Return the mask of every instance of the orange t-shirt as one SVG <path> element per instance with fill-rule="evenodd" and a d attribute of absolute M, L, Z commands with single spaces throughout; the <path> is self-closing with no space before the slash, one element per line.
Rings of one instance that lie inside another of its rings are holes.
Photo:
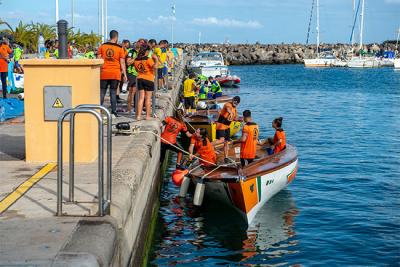
<path fill-rule="evenodd" d="M 164 130 L 161 135 L 162 139 L 160 141 L 166 144 L 176 144 L 176 140 L 177 136 L 181 131 L 183 132 L 187 132 L 187 128 L 185 124 L 179 121 L 172 117 L 166 117 L 165 122 L 166 122 L 166 126 Z M 163 140 L 165 139 L 166 141 Z"/>
<path fill-rule="evenodd" d="M 216 127 L 217 130 L 225 130 L 229 128 L 231 123 L 237 116 L 237 111 L 236 107 L 233 106 L 231 102 L 228 102 L 224 104 L 224 106 L 220 112 Z M 233 117 L 231 118 L 229 118 L 229 114 L 228 109 L 232 109 L 231 110 L 233 113 Z"/>
<path fill-rule="evenodd" d="M 0 47 L 0 72 L 8 72 L 8 60 L 9 54 L 13 53 L 12 52 L 11 48 L 7 45 L 6 44 L 2 44 Z"/>
<path fill-rule="evenodd" d="M 274 144 L 276 144 L 281 138 L 281 143 L 277 145 L 275 145 L 274 152 L 275 153 L 277 153 L 285 149 L 286 145 L 286 139 L 285 132 L 282 130 L 276 130 L 274 137 Z"/>
<path fill-rule="evenodd" d="M 246 141 L 241 143 L 240 158 L 247 159 L 254 159 L 256 155 L 256 149 L 258 141 L 259 131 L 258 126 L 256 123 L 250 122 L 243 127 L 242 134 L 247 134 L 247 138 Z"/>
<path fill-rule="evenodd" d="M 213 146 L 207 137 L 206 140 L 207 144 L 204 146 L 202 140 L 197 138 L 195 135 L 193 135 L 190 143 L 193 144 L 196 151 L 199 155 L 201 159 L 207 161 L 207 162 L 201 161 L 201 163 L 205 166 L 212 166 L 209 162 L 211 162 L 215 164 L 217 159 L 215 151 Z"/>
<path fill-rule="evenodd" d="M 101 69 L 101 80 L 121 80 L 121 69 L 120 58 L 125 59 L 125 51 L 119 44 L 113 43 L 108 42 L 103 44 L 99 47 L 98 54 L 104 59 L 104 63 Z"/>
<path fill-rule="evenodd" d="M 136 59 L 134 62 L 135 69 L 137 70 L 138 74 L 137 78 L 140 79 L 148 80 L 149 81 L 154 82 L 155 78 L 154 69 L 155 61 L 151 58 L 146 57 L 142 59 Z"/>

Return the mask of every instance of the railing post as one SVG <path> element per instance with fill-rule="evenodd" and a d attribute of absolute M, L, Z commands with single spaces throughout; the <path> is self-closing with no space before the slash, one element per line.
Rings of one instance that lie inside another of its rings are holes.
<path fill-rule="evenodd" d="M 74 141 L 75 133 L 74 135 L 75 125 L 75 115 L 73 112 L 70 116 L 70 141 L 69 160 L 69 202 L 73 202 L 74 200 L 74 177 L 75 179 L 74 170 L 75 172 L 74 163 L 74 156 L 75 150 Z"/>
<path fill-rule="evenodd" d="M 158 90 L 158 68 L 155 73 L 155 74 L 154 91 L 152 95 L 152 114 L 153 118 L 155 116 L 156 100 L 156 96 L 155 96 Z"/>

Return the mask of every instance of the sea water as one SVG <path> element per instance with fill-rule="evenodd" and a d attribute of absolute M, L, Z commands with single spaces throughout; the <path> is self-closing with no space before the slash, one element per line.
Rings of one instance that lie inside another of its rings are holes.
<path fill-rule="evenodd" d="M 173 161 L 164 179 L 156 229 L 149 264 L 156 266 L 286 266 L 298 264 L 304 266 L 318 265 L 333 266 L 400 266 L 400 72 L 389 68 L 359 70 L 343 68 L 317 69 L 307 69 L 300 65 L 280 65 L 276 66 L 249 66 L 231 67 L 231 71 L 242 78 L 241 90 L 230 92 L 241 96 L 239 111 L 251 109 L 254 120 L 260 125 L 260 135 L 264 138 L 273 135 L 271 120 L 282 115 L 288 143 L 295 145 L 299 153 L 299 169 L 296 178 L 291 185 L 267 202 L 250 226 L 244 225 L 235 213 L 217 203 L 209 203 L 200 209 L 193 206 L 191 198 L 178 199 L 178 188 L 171 183 L 170 174 L 174 167 Z"/>

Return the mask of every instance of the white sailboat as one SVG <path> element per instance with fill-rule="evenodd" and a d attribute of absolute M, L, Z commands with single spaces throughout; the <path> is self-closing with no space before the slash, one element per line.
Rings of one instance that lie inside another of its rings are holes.
<path fill-rule="evenodd" d="M 396 69 L 400 69 L 400 58 L 396 58 L 394 61 L 394 68 Z M 399 48 L 398 47 L 400 35 L 400 26 L 399 28 L 397 38 L 396 47 L 397 52 Z M 396 55 L 399 56 L 399 54 Z"/>
<path fill-rule="evenodd" d="M 363 45 L 363 40 L 364 20 L 365 4 L 365 0 L 362 0 L 362 7 L 360 17 L 361 21 L 360 30 L 360 39 L 359 52 L 359 56 L 357 57 L 352 57 L 352 58 L 348 63 L 348 67 L 353 68 L 371 68 L 380 67 L 380 65 L 378 61 L 373 57 L 367 57 L 362 55 Z"/>
<path fill-rule="evenodd" d="M 333 66 L 334 62 L 336 61 L 336 57 L 331 53 L 325 52 L 321 53 L 319 52 L 320 38 L 320 28 L 319 7 L 319 0 L 316 1 L 317 17 L 317 28 L 316 26 L 317 34 L 317 57 L 312 59 L 304 59 L 304 63 L 305 67 L 329 67 Z"/>

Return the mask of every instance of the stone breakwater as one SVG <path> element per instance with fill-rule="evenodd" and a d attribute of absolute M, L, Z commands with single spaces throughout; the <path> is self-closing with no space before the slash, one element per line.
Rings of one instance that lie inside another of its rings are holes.
<path fill-rule="evenodd" d="M 176 47 L 182 48 L 190 56 L 202 51 L 208 51 L 221 52 L 223 55 L 225 60 L 228 65 L 239 65 L 262 64 L 302 64 L 305 58 L 312 58 L 316 56 L 316 45 L 288 44 L 239 44 L 235 45 L 225 44 L 203 44 L 199 45 L 193 44 L 177 44 Z M 331 49 L 337 57 L 342 58 L 346 56 L 351 49 L 351 45 L 343 44 L 322 44 L 320 47 L 321 50 L 327 49 Z M 364 46 L 364 50 L 376 53 L 382 50 L 388 50 L 395 51 L 395 45 L 390 43 L 386 43 L 382 44 L 372 44 Z"/>

